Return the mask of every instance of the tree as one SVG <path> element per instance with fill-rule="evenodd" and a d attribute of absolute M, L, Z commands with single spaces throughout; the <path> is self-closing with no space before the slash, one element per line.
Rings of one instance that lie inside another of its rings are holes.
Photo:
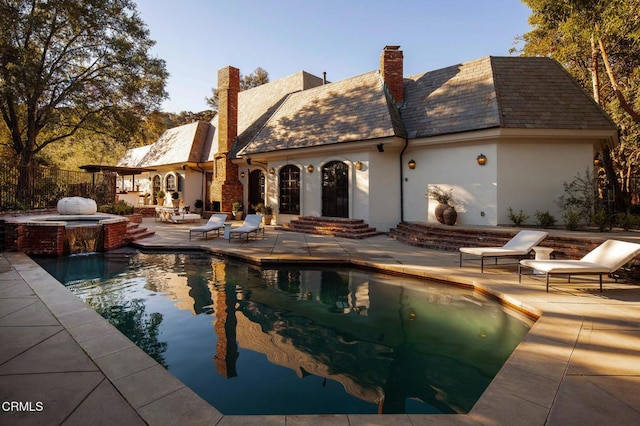
<path fill-rule="evenodd" d="M 8 141 L 1 141 L 10 147 L 20 165 L 31 165 L 36 155 L 49 145 L 66 140 L 81 133 L 118 140 L 128 140 L 147 113 L 158 106 L 167 95 L 164 89 L 168 74 L 163 60 L 150 56 L 149 51 L 155 42 L 149 39 L 149 32 L 136 11 L 134 2 L 130 0 L 3 0 L 0 4 L 0 113 L 10 137 Z"/>
<path fill-rule="evenodd" d="M 603 157 L 603 167 L 608 183 L 614 187 L 618 208 L 622 209 L 629 201 L 629 180 L 638 168 L 640 154 L 640 5 L 637 0 L 522 0 L 533 11 L 528 21 L 534 29 L 520 38 L 525 42 L 521 54 L 529 56 L 550 56 L 562 64 L 583 86 L 608 113 L 620 128 L 620 143 L 616 145 L 608 144 L 600 147 Z"/>
<path fill-rule="evenodd" d="M 252 73 L 246 76 L 240 76 L 240 91 L 246 90 L 265 84 L 269 82 L 269 75 L 267 71 L 260 67 L 257 67 Z M 205 97 L 206 102 L 212 109 L 217 111 L 218 107 L 218 88 L 212 88 L 212 93 L 211 97 Z"/>

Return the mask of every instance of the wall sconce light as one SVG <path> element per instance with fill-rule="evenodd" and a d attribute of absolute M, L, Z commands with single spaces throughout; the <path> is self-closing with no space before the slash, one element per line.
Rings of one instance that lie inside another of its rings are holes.
<path fill-rule="evenodd" d="M 384 152 L 384 144 L 381 143 L 376 145 L 378 152 Z"/>
<path fill-rule="evenodd" d="M 354 165 L 357 170 L 361 170 L 363 165 L 362 164 L 360 161 L 356 161 Z"/>
<path fill-rule="evenodd" d="M 275 173 L 275 170 L 272 166 L 269 170 L 269 174 L 272 175 L 276 174 Z"/>
<path fill-rule="evenodd" d="M 240 174 L 240 176 L 243 180 L 245 177 L 245 173 L 243 170 Z"/>
<path fill-rule="evenodd" d="M 594 156 L 593 163 L 595 167 L 599 167 L 602 165 L 602 161 L 601 157 L 599 153 L 598 153 Z"/>
<path fill-rule="evenodd" d="M 312 173 L 314 170 L 314 166 L 312 165 L 308 165 L 306 169 L 307 169 L 308 173 Z"/>
<path fill-rule="evenodd" d="M 251 158 L 247 158 L 246 161 L 247 165 L 251 165 Z"/>
<path fill-rule="evenodd" d="M 413 170 L 416 166 L 416 162 L 412 159 L 408 162 L 408 167 Z"/>
<path fill-rule="evenodd" d="M 482 166 L 486 164 L 487 160 L 487 158 L 484 154 L 480 154 L 476 159 L 477 163 Z"/>

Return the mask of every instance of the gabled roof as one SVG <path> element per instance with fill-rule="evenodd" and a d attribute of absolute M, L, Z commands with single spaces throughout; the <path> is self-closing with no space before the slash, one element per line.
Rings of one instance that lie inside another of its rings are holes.
<path fill-rule="evenodd" d="M 526 57 L 487 57 L 410 77 L 405 80 L 405 102 L 401 112 L 408 136 L 412 138 L 440 135 L 498 127 L 507 128 L 538 129 L 586 129 L 615 130 L 616 126 L 603 111 L 557 62 L 548 58 Z"/>
<path fill-rule="evenodd" d="M 121 167 L 138 167 L 138 165 L 144 157 L 148 152 L 152 145 L 144 146 L 127 150 L 124 157 L 118 162 L 116 166 Z"/>
<path fill-rule="evenodd" d="M 277 150 L 301 148 L 394 136 L 398 133 L 389 106 L 381 78 L 378 71 L 369 73 L 304 91 L 291 94 L 239 154 L 246 155 Z"/>
<path fill-rule="evenodd" d="M 289 94 L 306 90 L 323 85 L 323 79 L 303 71 L 301 71 L 275 81 L 255 87 L 251 89 L 239 92 L 238 97 L 238 137 L 232 151 L 232 155 L 249 142 L 279 107 Z M 212 143 L 217 147 L 217 131 Z M 217 130 L 217 120 L 215 124 Z"/>
<path fill-rule="evenodd" d="M 121 163 L 127 161 L 127 166 L 132 167 L 155 167 L 163 165 L 192 162 L 203 162 L 203 155 L 206 149 L 206 138 L 210 125 L 208 122 L 199 121 L 166 130 L 154 144 L 143 147 L 134 149 L 128 151 Z M 144 148 L 147 152 L 138 160 L 137 164 L 132 164 L 133 160 L 137 158 L 143 151 Z"/>

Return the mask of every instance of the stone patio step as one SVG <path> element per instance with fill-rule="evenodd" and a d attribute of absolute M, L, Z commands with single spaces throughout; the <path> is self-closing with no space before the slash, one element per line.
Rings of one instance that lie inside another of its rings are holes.
<path fill-rule="evenodd" d="M 518 230 L 508 229 L 502 230 L 498 228 L 486 229 L 466 229 L 461 227 L 413 222 L 403 222 L 389 232 L 390 236 L 406 244 L 424 248 L 448 251 L 456 251 L 461 247 L 479 247 L 502 246 L 516 234 Z M 559 258 L 579 259 L 601 243 L 604 239 L 600 237 L 579 237 L 563 236 L 550 234 L 546 239 L 541 242 L 539 246 L 550 247 L 554 249 L 554 255 Z"/>
<path fill-rule="evenodd" d="M 125 239 L 128 242 L 136 241 L 145 238 L 155 235 L 155 232 L 147 229 L 146 227 L 141 227 L 138 223 L 134 223 L 130 222 L 127 226 L 127 229 Z"/>
<path fill-rule="evenodd" d="M 337 237 L 356 239 L 366 238 L 382 234 L 384 233 L 371 227 L 361 219 L 322 217 L 305 216 L 307 217 L 300 217 L 278 227 L 281 230 L 311 234 L 322 235 L 329 235 Z"/>

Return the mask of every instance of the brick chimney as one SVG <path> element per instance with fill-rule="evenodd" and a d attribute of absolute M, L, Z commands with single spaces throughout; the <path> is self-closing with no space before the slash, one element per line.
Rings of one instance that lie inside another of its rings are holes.
<path fill-rule="evenodd" d="M 225 212 L 231 211 L 234 201 L 243 201 L 243 187 L 238 178 L 238 167 L 230 161 L 229 154 L 238 135 L 238 94 L 240 90 L 240 74 L 239 69 L 228 66 L 218 70 L 218 95 L 219 99 L 218 116 L 218 151 L 215 155 L 214 179 L 212 185 L 212 200 L 220 202 L 220 211 Z"/>
<path fill-rule="evenodd" d="M 383 80 L 388 91 L 396 104 L 402 104 L 403 100 L 403 53 L 400 49 L 400 46 L 385 46 L 380 58 L 380 70 Z"/>

